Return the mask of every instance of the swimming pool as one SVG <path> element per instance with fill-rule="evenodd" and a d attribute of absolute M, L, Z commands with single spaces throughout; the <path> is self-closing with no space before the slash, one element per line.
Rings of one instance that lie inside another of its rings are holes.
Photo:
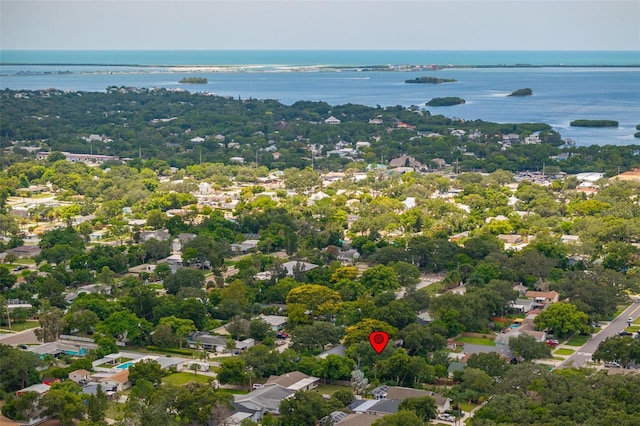
<path fill-rule="evenodd" d="M 127 369 L 131 366 L 135 364 L 134 362 L 128 362 L 121 364 L 115 367 L 118 369 Z"/>

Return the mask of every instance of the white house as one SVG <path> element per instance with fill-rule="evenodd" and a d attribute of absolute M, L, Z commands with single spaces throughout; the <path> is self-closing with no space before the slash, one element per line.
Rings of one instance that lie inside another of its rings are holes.
<path fill-rule="evenodd" d="M 325 124 L 331 124 L 333 125 L 342 123 L 341 122 L 341 121 L 333 116 L 330 116 L 330 117 L 325 120 L 324 119 Z"/>

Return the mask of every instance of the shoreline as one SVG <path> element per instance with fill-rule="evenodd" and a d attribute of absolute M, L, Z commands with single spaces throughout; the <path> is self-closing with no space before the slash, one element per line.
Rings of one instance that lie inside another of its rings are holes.
<path fill-rule="evenodd" d="M 332 65 L 295 65 L 273 64 L 227 65 L 150 65 L 128 64 L 84 64 L 56 63 L 44 64 L 22 63 L 0 63 L 0 75 L 22 75 L 26 76 L 35 75 L 60 74 L 126 74 L 149 73 L 276 73 L 303 72 L 435 72 L 443 70 L 468 69 L 540 69 L 544 68 L 587 69 L 633 69 L 640 68 L 640 64 L 630 65 L 568 65 L 560 64 L 540 65 L 522 64 L 508 65 L 504 64 L 490 65 L 438 65 L 434 64 L 422 65 L 399 64 L 395 65 L 340 66 Z M 99 70 L 61 71 L 19 71 L 11 73 L 6 70 L 1 70 L 2 67 L 17 67 L 15 66 L 36 67 L 107 67 L 108 69 Z M 121 70 L 116 68 L 127 68 Z"/>

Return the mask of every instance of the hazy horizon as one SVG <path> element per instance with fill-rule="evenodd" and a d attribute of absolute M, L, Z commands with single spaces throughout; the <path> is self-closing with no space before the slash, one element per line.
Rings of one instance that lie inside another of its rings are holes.
<path fill-rule="evenodd" d="M 307 50 L 510 51 L 640 51 L 640 2 L 636 0 L 490 0 L 401 0 L 395 1 L 339 0 L 238 0 L 153 1 L 145 0 L 114 1 L 68 0 L 0 0 L 0 50 Z"/>

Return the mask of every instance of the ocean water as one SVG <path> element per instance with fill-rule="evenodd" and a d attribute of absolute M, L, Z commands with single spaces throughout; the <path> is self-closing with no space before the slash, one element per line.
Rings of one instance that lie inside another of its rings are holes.
<path fill-rule="evenodd" d="M 512 52 L 326 51 L 121 51 L 96 52 L 75 51 L 1 51 L 0 56 L 0 89 L 41 89 L 52 88 L 81 91 L 103 91 L 109 86 L 159 87 L 211 92 L 219 95 L 245 98 L 274 99 L 289 105 L 301 100 L 322 101 L 335 105 L 350 103 L 372 106 L 417 105 L 428 109 L 431 113 L 469 120 L 478 119 L 502 123 L 541 122 L 550 124 L 565 138 L 572 138 L 577 145 L 640 144 L 640 139 L 634 138 L 635 126 L 640 124 L 640 52 Z M 391 71 L 361 71 L 362 67 L 381 65 L 477 65 L 469 68 L 448 68 L 435 71 L 408 71 L 406 67 Z M 570 127 L 569 122 L 578 119 L 607 119 L 619 121 L 619 128 L 590 129 Z M 466 100 L 466 104 L 449 107 L 424 107 L 432 97 L 457 96 Z M 433 84 L 407 84 L 403 81 L 424 75 L 457 79 L 455 83 Z M 182 85 L 177 82 L 184 76 L 200 76 L 209 79 L 206 85 Z M 515 98 L 506 96 L 511 92 L 529 86 L 535 94 L 531 97 Z M 536 67 L 501 68 L 488 66 L 528 64 Z M 350 67 L 341 70 L 326 67 Z"/>

